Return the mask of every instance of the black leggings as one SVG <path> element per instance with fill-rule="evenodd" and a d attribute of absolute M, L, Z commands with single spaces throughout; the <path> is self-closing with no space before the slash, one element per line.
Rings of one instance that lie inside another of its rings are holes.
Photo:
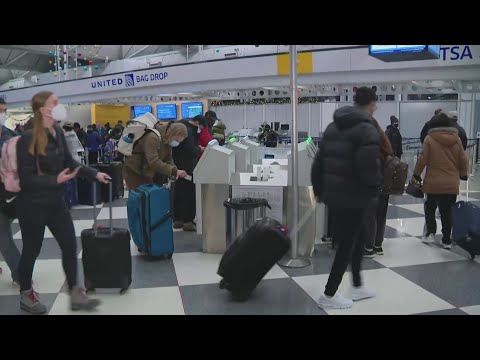
<path fill-rule="evenodd" d="M 75 231 L 72 219 L 66 203 L 63 198 L 48 205 L 42 205 L 32 204 L 29 200 L 19 199 L 16 202 L 17 213 L 22 236 L 23 247 L 19 265 L 20 291 L 30 290 L 31 286 L 32 276 L 35 263 L 41 249 L 44 237 L 45 227 L 47 226 L 57 241 L 62 251 L 62 263 L 67 279 L 68 284 L 70 289 L 77 284 L 77 256 L 76 252 L 77 248 Z"/>

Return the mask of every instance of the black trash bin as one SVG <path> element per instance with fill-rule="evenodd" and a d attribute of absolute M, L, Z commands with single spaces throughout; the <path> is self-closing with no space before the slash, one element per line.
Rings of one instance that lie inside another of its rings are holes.
<path fill-rule="evenodd" d="M 266 217 L 266 208 L 272 209 L 271 208 L 266 199 L 250 198 L 230 198 L 225 201 L 224 205 L 226 209 L 226 222 L 227 220 L 226 229 L 227 229 L 226 236 L 226 244 L 227 248 L 243 233 L 259 219 Z"/>

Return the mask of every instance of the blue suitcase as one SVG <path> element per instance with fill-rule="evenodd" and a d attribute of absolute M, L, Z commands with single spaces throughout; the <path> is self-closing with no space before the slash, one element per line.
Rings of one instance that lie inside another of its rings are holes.
<path fill-rule="evenodd" d="M 171 201 L 170 190 L 165 187 L 161 187 L 155 184 L 145 184 L 129 191 L 129 196 L 127 205 L 128 219 L 129 226 L 133 240 L 140 252 L 145 253 L 153 257 L 164 256 L 171 258 L 174 252 L 173 229 L 172 216 L 170 207 Z"/>
<path fill-rule="evenodd" d="M 473 260 L 475 256 L 480 255 L 480 207 L 477 206 L 469 202 L 459 201 L 453 207 L 453 217 L 452 240 L 459 246 L 469 253 Z"/>

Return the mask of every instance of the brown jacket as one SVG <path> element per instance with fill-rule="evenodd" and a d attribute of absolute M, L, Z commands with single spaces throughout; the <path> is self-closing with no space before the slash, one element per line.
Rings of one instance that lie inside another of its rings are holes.
<path fill-rule="evenodd" d="M 414 172 L 415 175 L 420 176 L 426 166 L 427 168 L 423 186 L 424 193 L 431 194 L 459 194 L 460 177 L 467 177 L 468 160 L 459 137 L 457 129 L 450 127 L 443 127 L 431 129 L 423 144 L 423 149 L 418 159 Z"/>
<path fill-rule="evenodd" d="M 148 131 L 135 145 L 131 156 L 127 157 L 125 161 L 124 172 L 125 180 L 129 189 L 132 189 L 146 183 L 153 183 L 153 179 L 155 175 L 176 176 L 178 170 L 173 161 L 172 156 L 172 149 L 166 140 L 166 131 L 167 123 L 159 123 L 154 127 L 161 133 L 161 140 L 155 133 Z"/>

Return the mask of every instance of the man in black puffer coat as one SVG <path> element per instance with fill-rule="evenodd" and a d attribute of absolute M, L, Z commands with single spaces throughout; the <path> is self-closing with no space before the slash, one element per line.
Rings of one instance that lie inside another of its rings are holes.
<path fill-rule="evenodd" d="M 334 122 L 328 126 L 323 136 L 312 170 L 312 182 L 315 195 L 319 201 L 324 202 L 334 214 L 333 233 L 338 246 L 335 258 L 324 295 L 319 299 L 319 306 L 324 309 L 331 308 L 350 308 L 353 304 L 352 300 L 359 300 L 374 296 L 373 292 L 366 289 L 362 286 L 360 276 L 361 263 L 364 252 L 364 243 L 366 235 L 361 233 L 365 230 L 362 226 L 364 217 L 369 213 L 376 210 L 376 201 L 382 181 L 382 174 L 380 158 L 380 138 L 378 132 L 371 122 L 371 117 L 376 109 L 376 94 L 371 88 L 363 87 L 356 91 L 355 107 L 348 106 L 338 109 L 334 114 Z M 336 292 L 350 261 L 352 265 L 353 282 L 354 286 L 346 298 Z"/>

